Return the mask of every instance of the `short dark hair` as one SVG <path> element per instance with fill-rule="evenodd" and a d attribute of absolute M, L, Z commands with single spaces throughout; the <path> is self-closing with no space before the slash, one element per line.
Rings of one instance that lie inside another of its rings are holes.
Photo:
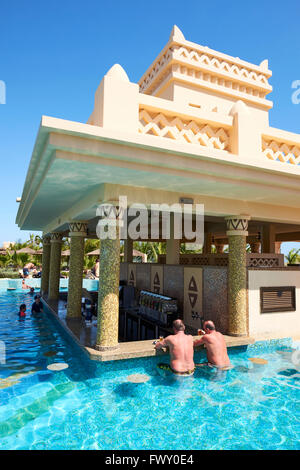
<path fill-rule="evenodd" d="M 177 331 L 183 331 L 185 330 L 185 326 L 182 320 L 181 319 L 177 319 L 173 321 L 173 328 Z"/>
<path fill-rule="evenodd" d="M 203 327 L 209 330 L 212 331 L 216 330 L 214 323 L 211 321 L 209 320 L 205 322 L 204 324 L 205 326 Z"/>
<path fill-rule="evenodd" d="M 19 310 L 20 308 L 20 311 L 24 309 L 26 310 L 26 304 L 22 303 L 24 304 L 21 304 Z"/>

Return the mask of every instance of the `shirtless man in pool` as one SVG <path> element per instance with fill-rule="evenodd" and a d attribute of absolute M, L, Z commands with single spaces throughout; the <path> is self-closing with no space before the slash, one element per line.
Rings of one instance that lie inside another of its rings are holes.
<path fill-rule="evenodd" d="M 217 332 L 214 323 L 211 321 L 206 321 L 203 326 L 205 334 L 198 340 L 194 341 L 194 346 L 197 346 L 203 344 L 205 345 L 207 355 L 208 365 L 214 366 L 218 368 L 226 368 L 231 366 L 230 361 L 227 352 L 227 348 L 225 340 L 223 335 L 219 332 Z"/>
<path fill-rule="evenodd" d="M 189 376 L 193 374 L 195 367 L 193 359 L 194 352 L 193 349 L 193 336 L 185 334 L 185 326 L 182 320 L 178 319 L 173 322 L 173 330 L 174 334 L 167 337 L 162 341 L 157 342 L 154 349 L 160 349 L 165 347 L 169 347 L 170 357 L 170 366 L 167 364 L 158 364 L 158 368 L 167 371 L 171 372 L 176 375 Z"/>

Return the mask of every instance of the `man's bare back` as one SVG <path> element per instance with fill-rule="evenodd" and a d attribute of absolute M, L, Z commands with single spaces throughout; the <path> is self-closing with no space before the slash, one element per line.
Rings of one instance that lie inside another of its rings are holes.
<path fill-rule="evenodd" d="M 193 337 L 184 333 L 184 324 L 179 320 L 175 320 L 178 322 L 178 326 L 183 328 L 182 330 L 177 330 L 175 321 L 175 327 L 173 326 L 174 331 L 174 335 L 170 335 L 163 340 L 156 344 L 155 348 L 160 349 L 164 347 L 168 347 L 170 355 L 170 366 L 174 372 L 184 373 L 186 372 L 191 373 L 194 369 L 194 364 L 193 357 L 194 353 L 193 342 Z"/>
<path fill-rule="evenodd" d="M 169 347 L 170 355 L 170 364 L 173 370 L 180 372 L 183 372 L 189 370 L 194 369 L 194 365 L 193 356 L 194 352 L 193 347 L 193 338 L 191 335 L 187 335 L 183 332 L 179 332 L 175 335 L 171 335 L 164 340 Z"/>
<path fill-rule="evenodd" d="M 220 367 L 225 367 L 230 365 L 230 361 L 227 352 L 227 348 L 225 340 L 222 334 L 214 329 L 211 330 L 213 323 L 209 321 L 204 323 L 204 329 L 206 334 L 199 339 L 194 342 L 195 346 L 202 344 L 206 345 L 207 359 L 210 365 L 214 365 Z"/>

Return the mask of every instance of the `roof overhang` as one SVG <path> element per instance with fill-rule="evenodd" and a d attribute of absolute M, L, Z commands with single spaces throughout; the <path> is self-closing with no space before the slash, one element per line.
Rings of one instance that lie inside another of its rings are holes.
<path fill-rule="evenodd" d="M 227 215 L 235 209 L 234 213 L 247 213 L 261 220 L 273 220 L 278 222 L 299 223 L 300 217 L 300 167 L 295 165 L 287 165 L 254 156 L 251 160 L 220 150 L 208 149 L 194 144 L 178 142 L 156 136 L 125 133 L 90 125 L 43 116 L 37 137 L 27 175 L 16 221 L 21 229 L 47 231 L 66 226 L 67 221 L 76 219 L 87 220 L 94 218 L 97 205 L 104 200 L 115 199 L 121 191 L 128 196 L 131 202 L 151 203 L 177 202 L 181 196 L 193 197 L 194 202 L 204 203 L 206 213 L 213 215 Z"/>

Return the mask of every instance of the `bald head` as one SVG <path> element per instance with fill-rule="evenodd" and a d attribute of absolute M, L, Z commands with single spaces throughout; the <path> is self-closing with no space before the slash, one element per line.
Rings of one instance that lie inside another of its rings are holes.
<path fill-rule="evenodd" d="M 209 321 L 204 322 L 204 326 L 203 324 L 204 329 L 208 329 L 210 331 L 215 331 L 216 329 L 214 324 L 213 321 L 207 320 Z"/>
<path fill-rule="evenodd" d="M 185 326 L 182 320 L 181 319 L 177 319 L 173 321 L 173 327 L 176 332 L 179 331 L 183 331 L 185 330 Z"/>

